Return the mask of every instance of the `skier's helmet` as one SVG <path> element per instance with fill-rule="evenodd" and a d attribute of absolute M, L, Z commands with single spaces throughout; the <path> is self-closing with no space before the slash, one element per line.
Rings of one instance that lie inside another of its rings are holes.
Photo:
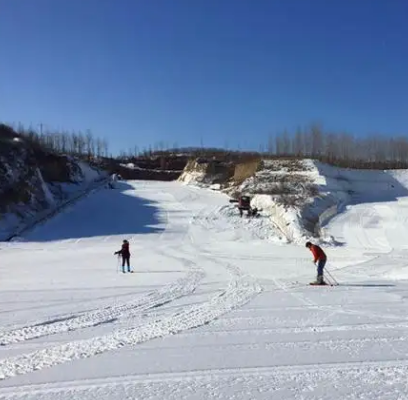
<path fill-rule="evenodd" d="M 312 243 L 308 241 L 308 243 L 307 241 L 305 246 L 308 248 L 311 247 Z"/>

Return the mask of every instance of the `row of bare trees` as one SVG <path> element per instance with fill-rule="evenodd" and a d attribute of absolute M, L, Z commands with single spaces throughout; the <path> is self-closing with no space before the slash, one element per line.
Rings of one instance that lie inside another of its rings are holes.
<path fill-rule="evenodd" d="M 269 136 L 266 145 L 259 146 L 259 152 L 247 152 L 253 155 L 255 153 L 265 156 L 278 157 L 315 158 L 336 165 L 353 168 L 408 168 L 408 136 L 392 137 L 377 135 L 365 137 L 359 137 L 346 133 L 327 133 L 318 125 L 312 125 L 305 129 L 300 129 L 292 133 L 285 131 L 279 134 Z M 70 133 L 65 131 L 48 130 L 27 128 L 19 124 L 14 130 L 32 142 L 32 143 L 55 152 L 90 158 L 109 157 L 108 143 L 105 139 L 95 138 L 91 131 Z M 144 156 L 148 157 L 164 153 L 205 154 L 209 152 L 214 155 L 224 152 L 234 154 L 244 152 L 227 149 L 207 149 L 200 146 L 191 148 L 178 148 L 177 143 L 160 142 L 143 150 L 137 146 L 119 154 L 118 160 Z"/>
<path fill-rule="evenodd" d="M 150 156 L 166 153 L 182 153 L 194 156 L 207 156 L 211 155 L 217 157 L 236 158 L 246 154 L 250 156 L 258 155 L 274 157 L 309 158 L 317 159 L 335 165 L 352 168 L 408 168 L 408 136 L 397 137 L 393 136 L 373 135 L 365 137 L 361 137 L 346 133 L 338 133 L 326 132 L 317 123 L 306 128 L 291 132 L 285 131 L 278 134 L 269 136 L 266 144 L 261 144 L 258 151 L 244 151 L 217 148 L 213 149 L 203 147 L 179 148 L 175 142 L 171 147 L 167 142 L 162 142 L 143 150 L 136 147 L 120 154 L 119 159 L 128 159 L 143 156 L 152 157 Z"/>
<path fill-rule="evenodd" d="M 31 128 L 26 128 L 22 125 L 13 128 L 17 134 L 21 135 L 33 145 L 53 152 L 67 154 L 81 157 L 85 157 L 90 160 L 91 159 L 103 157 L 108 157 L 109 152 L 109 148 L 107 140 L 94 137 L 91 131 L 81 132 L 72 132 L 49 130 L 43 130 L 42 127 L 38 130 Z"/>
<path fill-rule="evenodd" d="M 377 135 L 365 137 L 357 137 L 353 135 L 345 133 L 326 133 L 318 126 L 313 126 L 308 129 L 303 130 L 299 130 L 293 133 L 285 132 L 269 137 L 267 146 L 260 149 L 262 153 L 272 156 L 287 157 L 308 157 L 322 160 L 331 164 L 339 165 L 352 168 L 408 168 L 408 136 L 392 137 Z"/>

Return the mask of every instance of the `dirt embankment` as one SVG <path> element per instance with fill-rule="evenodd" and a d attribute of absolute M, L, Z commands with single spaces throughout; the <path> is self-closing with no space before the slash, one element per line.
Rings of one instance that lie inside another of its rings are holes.
<path fill-rule="evenodd" d="M 242 159 L 232 160 L 227 160 L 212 158 L 210 159 L 201 157 L 196 159 L 190 159 L 179 179 L 179 181 L 187 183 L 194 183 L 206 185 L 216 185 L 220 189 L 230 189 L 239 185 L 252 175 L 258 170 L 260 163 L 260 158 L 254 157 L 243 157 Z"/>
<path fill-rule="evenodd" d="M 126 160 L 106 159 L 103 164 L 103 168 L 109 172 L 110 174 L 117 173 L 121 175 L 123 179 L 130 180 L 148 180 L 171 181 L 178 179 L 186 166 L 188 160 L 187 156 L 182 156 L 172 155 L 168 155 L 147 157 L 136 157 Z"/>

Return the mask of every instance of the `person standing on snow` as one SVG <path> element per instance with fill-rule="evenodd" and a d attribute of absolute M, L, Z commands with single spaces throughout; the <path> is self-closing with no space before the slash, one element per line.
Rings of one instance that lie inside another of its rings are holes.
<path fill-rule="evenodd" d="M 313 243 L 307 241 L 306 246 L 312 253 L 314 257 L 314 264 L 318 263 L 317 268 L 317 278 L 315 283 L 320 285 L 324 285 L 326 284 L 323 278 L 323 272 L 325 265 L 327 261 L 327 257 L 325 253 L 320 246 L 312 244 Z"/>
<path fill-rule="evenodd" d="M 127 272 L 134 272 L 130 270 L 130 255 L 129 242 L 126 240 L 124 240 L 122 245 L 121 250 L 115 252 L 114 255 L 118 255 L 122 256 L 122 272 L 125 273 L 125 263 L 127 266 Z"/>
<path fill-rule="evenodd" d="M 115 188 L 116 184 L 118 180 L 118 175 L 115 173 L 111 175 L 109 186 L 111 188 Z"/>

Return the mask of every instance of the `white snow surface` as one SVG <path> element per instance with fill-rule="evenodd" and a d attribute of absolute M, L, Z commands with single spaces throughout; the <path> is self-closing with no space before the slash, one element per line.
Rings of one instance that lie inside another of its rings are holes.
<path fill-rule="evenodd" d="M 359 196 L 351 198 L 338 215 L 332 215 L 325 227 L 325 234 L 334 238 L 333 244 L 325 249 L 328 255 L 328 270 L 341 285 L 320 287 L 308 286 L 316 273 L 310 252 L 304 247 L 285 241 L 278 227 L 270 225 L 269 218 L 239 218 L 224 194 L 175 182 L 118 182 L 118 189 L 100 189 L 13 243 L 0 243 L 0 399 L 118 399 L 335 399 L 404 399 L 408 390 L 408 319 L 407 315 L 408 275 L 407 219 L 408 215 L 407 173 L 398 172 L 361 173 L 360 184 L 350 184 L 354 188 L 360 188 Z M 129 240 L 133 273 L 122 273 L 114 253 L 125 239 Z M 335 204 L 345 191 L 340 185 L 337 195 L 333 188 L 340 179 L 328 177 L 325 181 Z"/>

